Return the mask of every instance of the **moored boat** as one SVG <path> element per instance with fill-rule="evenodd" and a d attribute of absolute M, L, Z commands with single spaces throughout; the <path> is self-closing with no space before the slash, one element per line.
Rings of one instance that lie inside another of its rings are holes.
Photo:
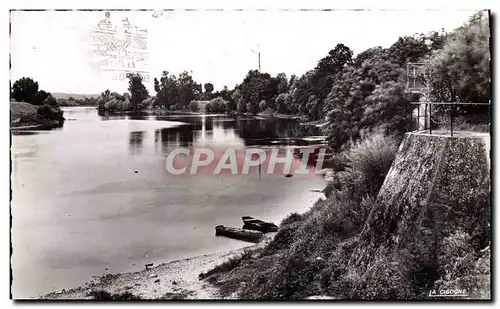
<path fill-rule="evenodd" d="M 243 225 L 243 229 L 246 229 L 259 231 L 265 233 L 271 232 L 275 232 L 278 230 L 278 226 L 275 224 L 271 222 L 267 222 L 257 219 L 254 218 L 250 216 L 243 216 L 242 219 L 244 224 Z"/>
<path fill-rule="evenodd" d="M 259 231 L 242 229 L 243 228 L 226 227 L 222 225 L 219 225 L 215 227 L 216 232 L 216 236 L 225 236 L 231 238 L 247 241 L 252 242 L 258 242 L 262 239 L 263 233 Z"/>

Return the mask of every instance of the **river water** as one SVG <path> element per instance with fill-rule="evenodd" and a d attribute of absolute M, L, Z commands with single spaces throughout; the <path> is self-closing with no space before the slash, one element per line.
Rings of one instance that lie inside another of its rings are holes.
<path fill-rule="evenodd" d="M 177 147 L 237 147 L 243 149 L 256 146 L 279 147 L 317 143 L 315 130 L 300 126 L 295 120 L 271 119 L 234 119 L 227 116 L 208 116 L 179 115 L 163 116 L 99 115 L 94 108 L 73 107 L 64 109 L 66 121 L 62 128 L 45 131 L 13 131 L 11 151 L 12 167 L 11 183 L 12 193 L 11 211 L 12 219 L 12 294 L 15 299 L 36 297 L 55 290 L 75 287 L 90 280 L 91 276 L 109 273 L 136 271 L 144 268 L 144 264 L 165 262 L 181 258 L 245 247 L 248 243 L 227 238 L 214 236 L 214 226 L 220 224 L 238 227 L 242 225 L 241 216 L 249 215 L 278 223 L 289 213 L 306 211 L 320 195 L 309 190 L 324 188 L 325 180 L 320 176 L 285 177 L 279 174 L 217 175 L 208 174 L 171 176 L 165 169 L 165 155 Z"/>

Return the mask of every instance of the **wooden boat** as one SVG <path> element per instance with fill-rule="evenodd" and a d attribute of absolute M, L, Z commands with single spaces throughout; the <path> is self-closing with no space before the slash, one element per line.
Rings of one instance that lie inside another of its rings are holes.
<path fill-rule="evenodd" d="M 271 232 L 275 232 L 278 230 L 278 226 L 275 224 L 271 222 L 267 222 L 257 219 L 254 218 L 250 216 L 243 216 L 242 219 L 244 224 L 242 229 L 246 229 L 260 231 L 264 233 Z"/>
<path fill-rule="evenodd" d="M 219 225 L 215 227 L 216 232 L 216 236 L 225 236 L 231 238 L 247 241 L 252 242 L 258 242 L 262 239 L 263 233 L 259 231 L 242 229 L 240 228 L 226 227 L 222 225 Z"/>

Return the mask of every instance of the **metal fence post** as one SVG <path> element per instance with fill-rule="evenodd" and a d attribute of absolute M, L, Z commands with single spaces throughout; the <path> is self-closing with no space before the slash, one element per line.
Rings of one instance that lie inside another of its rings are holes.
<path fill-rule="evenodd" d="M 453 136 L 453 118 L 454 104 L 451 105 L 450 114 L 450 123 L 451 131 L 450 129 L 451 135 L 452 138 Z"/>
<path fill-rule="evenodd" d="M 432 103 L 430 103 L 429 106 L 429 131 L 431 135 L 432 133 Z"/>
<path fill-rule="evenodd" d="M 420 104 L 417 104 L 417 131 L 419 131 L 420 127 Z"/>

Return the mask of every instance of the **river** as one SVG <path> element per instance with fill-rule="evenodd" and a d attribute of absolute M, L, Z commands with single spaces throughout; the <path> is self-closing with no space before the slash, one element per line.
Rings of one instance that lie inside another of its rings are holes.
<path fill-rule="evenodd" d="M 62 128 L 44 131 L 12 131 L 11 161 L 12 167 L 11 183 L 12 193 L 11 211 L 12 219 L 12 294 L 15 299 L 37 297 L 48 292 L 75 287 L 89 281 L 93 275 L 141 270 L 147 262 L 159 263 L 214 252 L 219 252 L 248 246 L 245 242 L 214 236 L 214 225 L 241 226 L 241 216 L 249 215 L 278 223 L 290 212 L 305 212 L 319 196 L 310 189 L 322 189 L 326 182 L 321 176 L 285 177 L 279 174 L 217 175 L 206 174 L 171 176 L 165 169 L 165 155 L 177 147 L 284 147 L 315 143 L 315 129 L 307 129 L 292 119 L 234 119 L 227 116 L 172 115 L 168 116 L 143 115 L 139 116 L 125 115 L 101 116 L 94 108 L 82 107 L 64 108 L 66 121 Z"/>

